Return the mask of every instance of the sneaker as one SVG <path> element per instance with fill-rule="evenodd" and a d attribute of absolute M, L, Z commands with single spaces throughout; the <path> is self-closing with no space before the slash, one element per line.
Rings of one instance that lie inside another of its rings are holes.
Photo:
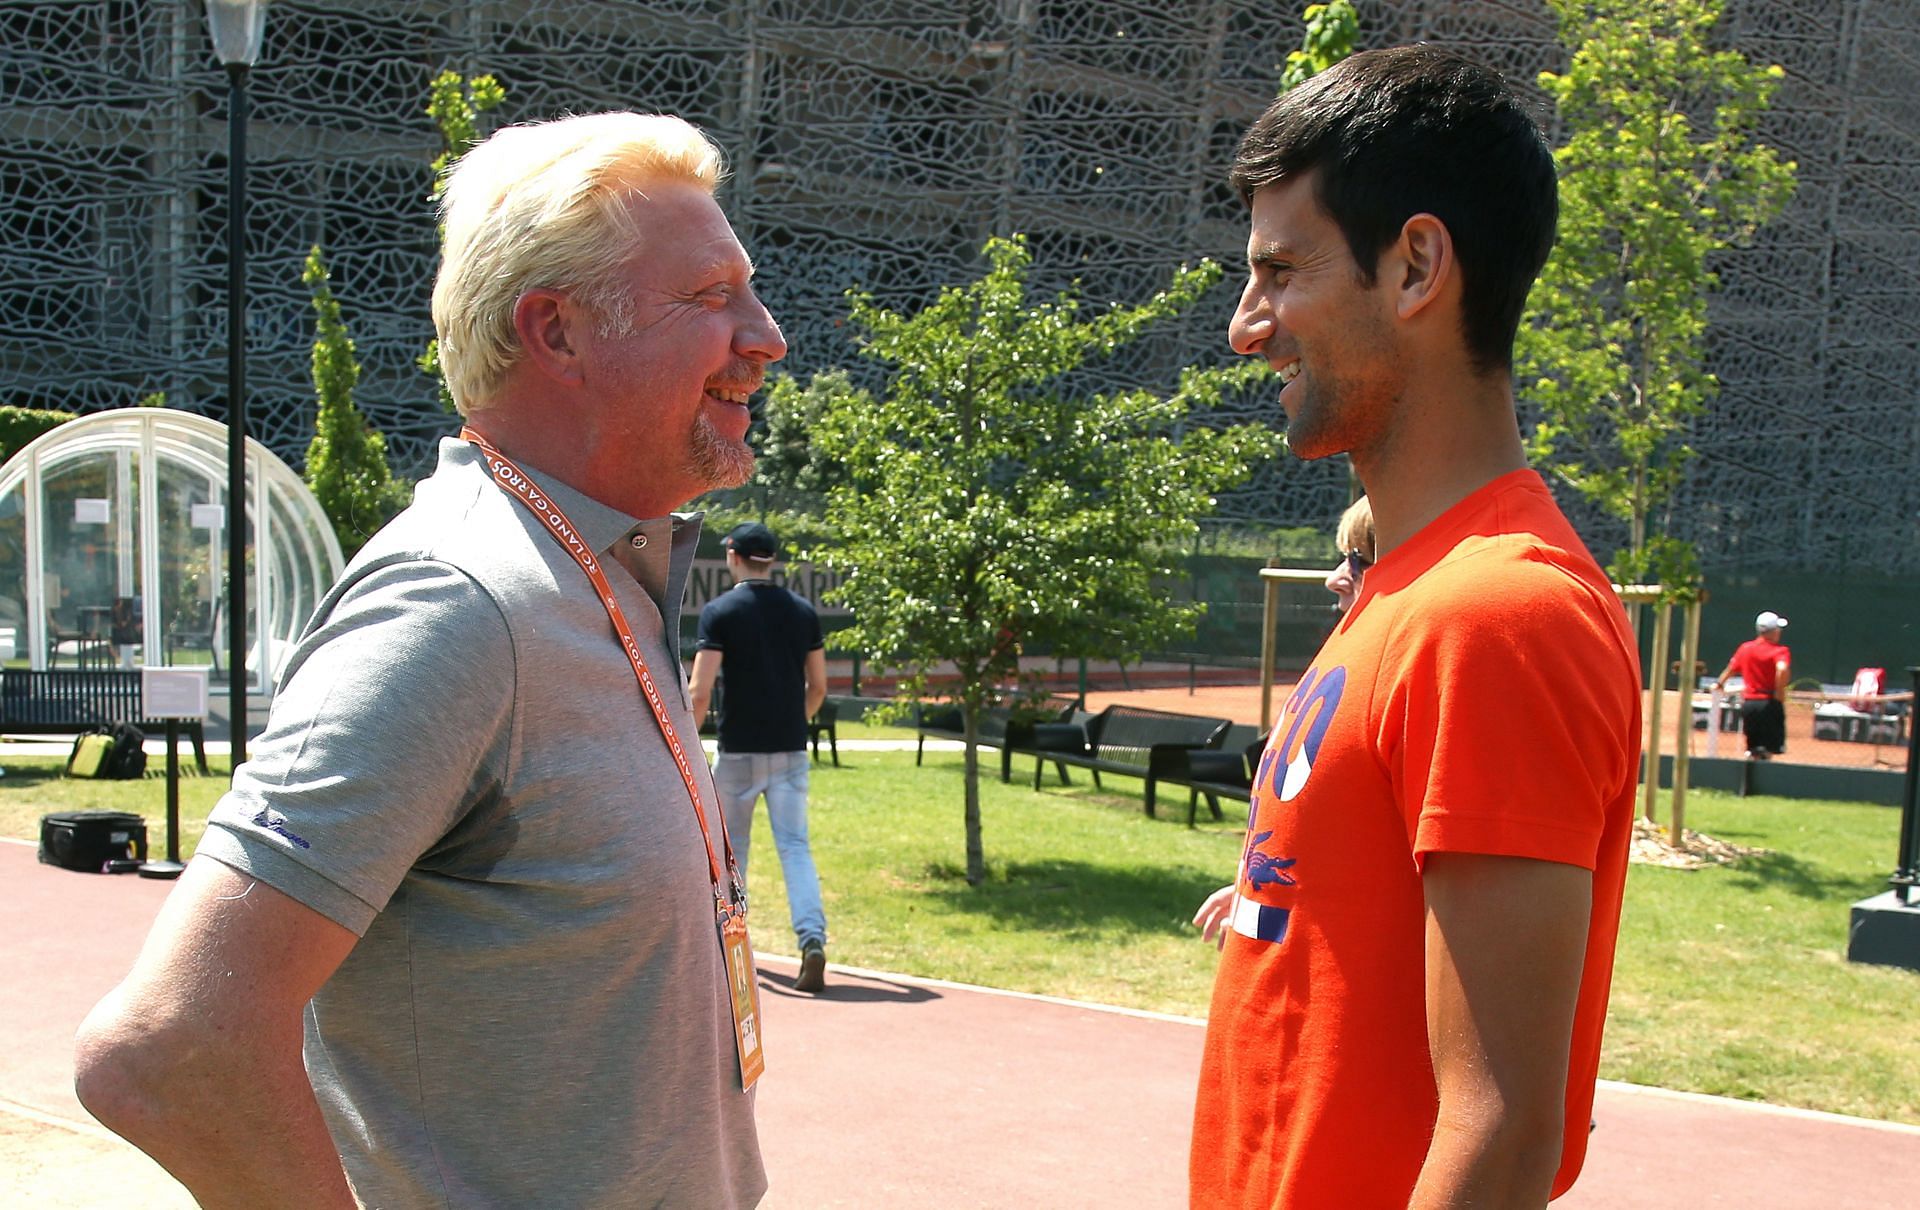
<path fill-rule="evenodd" d="M 794 985 L 795 990 L 808 993 L 820 993 L 824 988 L 824 975 L 826 959 L 823 941 L 809 940 L 803 944 L 799 969 Z"/>

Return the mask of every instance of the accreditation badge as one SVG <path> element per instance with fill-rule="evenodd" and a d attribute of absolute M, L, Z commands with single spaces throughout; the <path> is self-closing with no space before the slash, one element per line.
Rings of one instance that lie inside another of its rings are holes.
<path fill-rule="evenodd" d="M 765 1070 L 764 1055 L 761 1041 L 756 973 L 744 912 L 729 912 L 720 923 L 721 939 L 729 976 L 730 996 L 743 1091 L 752 1088 Z"/>

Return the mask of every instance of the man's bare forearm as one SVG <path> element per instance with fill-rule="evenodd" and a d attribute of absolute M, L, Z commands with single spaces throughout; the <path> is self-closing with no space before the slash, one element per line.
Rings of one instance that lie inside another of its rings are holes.
<path fill-rule="evenodd" d="M 806 716 L 810 719 L 815 715 L 827 697 L 828 689 L 827 669 L 824 649 L 815 649 L 807 654 L 804 668 Z"/>
<path fill-rule="evenodd" d="M 129 976 L 97 1005 L 80 1027 L 75 1048 L 76 1092 L 90 1112 L 172 1172 L 209 1209 L 292 1206 L 347 1210 L 355 1205 L 333 1143 L 320 1114 L 303 1062 L 303 1013 L 308 1002 L 349 953 L 357 939 L 347 928 L 214 859 L 195 857 L 169 896 Z"/>
<path fill-rule="evenodd" d="M 1581 867 L 1520 858 L 1462 853 L 1433 853 L 1422 874 L 1428 904 L 1427 961 L 1428 1035 L 1438 1099 L 1435 1129 L 1410 1205 L 1421 1210 L 1537 1210 L 1546 1205 L 1564 1145 L 1567 1068 L 1592 902 L 1592 874 Z"/>
<path fill-rule="evenodd" d="M 1411 1210 L 1537 1210 L 1547 1205 L 1552 1182 L 1559 1165 L 1562 1138 L 1558 1118 L 1550 1122 L 1524 1123 L 1501 1117 L 1496 1109 L 1489 1120 L 1459 1123 L 1439 1120 L 1409 1206 Z"/>
<path fill-rule="evenodd" d="M 100 1003 L 81 1028 L 76 1059 L 76 1090 L 88 1111 L 170 1171 L 206 1210 L 296 1205 L 324 1210 L 352 1210 L 356 1207 L 334 1145 L 321 1116 L 300 1057 L 298 1031 L 255 1045 L 231 1036 L 214 1022 L 183 1022 L 176 1026 L 137 1018 L 117 992 Z"/>

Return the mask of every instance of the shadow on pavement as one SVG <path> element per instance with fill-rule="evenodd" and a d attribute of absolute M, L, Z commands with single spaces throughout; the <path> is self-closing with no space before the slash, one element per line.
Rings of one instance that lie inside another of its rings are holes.
<path fill-rule="evenodd" d="M 895 1005 L 917 1004 L 942 999 L 940 993 L 931 988 L 886 982 L 862 976 L 858 982 L 846 982 L 852 976 L 836 975 L 829 969 L 830 980 L 822 992 L 809 994 L 794 990 L 795 976 L 773 973 L 763 969 L 759 971 L 759 987 L 765 993 L 802 1002 L 820 1000 L 842 1003 L 861 1003 Z"/>

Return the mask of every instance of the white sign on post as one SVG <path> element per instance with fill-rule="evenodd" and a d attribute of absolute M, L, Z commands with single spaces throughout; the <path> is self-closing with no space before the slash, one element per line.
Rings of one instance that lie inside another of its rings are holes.
<path fill-rule="evenodd" d="M 142 713 L 145 718 L 205 720 L 209 709 L 209 668 L 203 667 L 145 666 L 142 670 Z"/>
<path fill-rule="evenodd" d="M 107 524 L 110 520 L 110 500 L 103 498 L 76 498 L 74 502 L 74 521 L 75 525 L 98 524 Z"/>
<path fill-rule="evenodd" d="M 192 528 L 215 530 L 222 528 L 224 524 L 224 506 L 219 504 L 199 503 L 190 506 L 190 524 Z"/>

